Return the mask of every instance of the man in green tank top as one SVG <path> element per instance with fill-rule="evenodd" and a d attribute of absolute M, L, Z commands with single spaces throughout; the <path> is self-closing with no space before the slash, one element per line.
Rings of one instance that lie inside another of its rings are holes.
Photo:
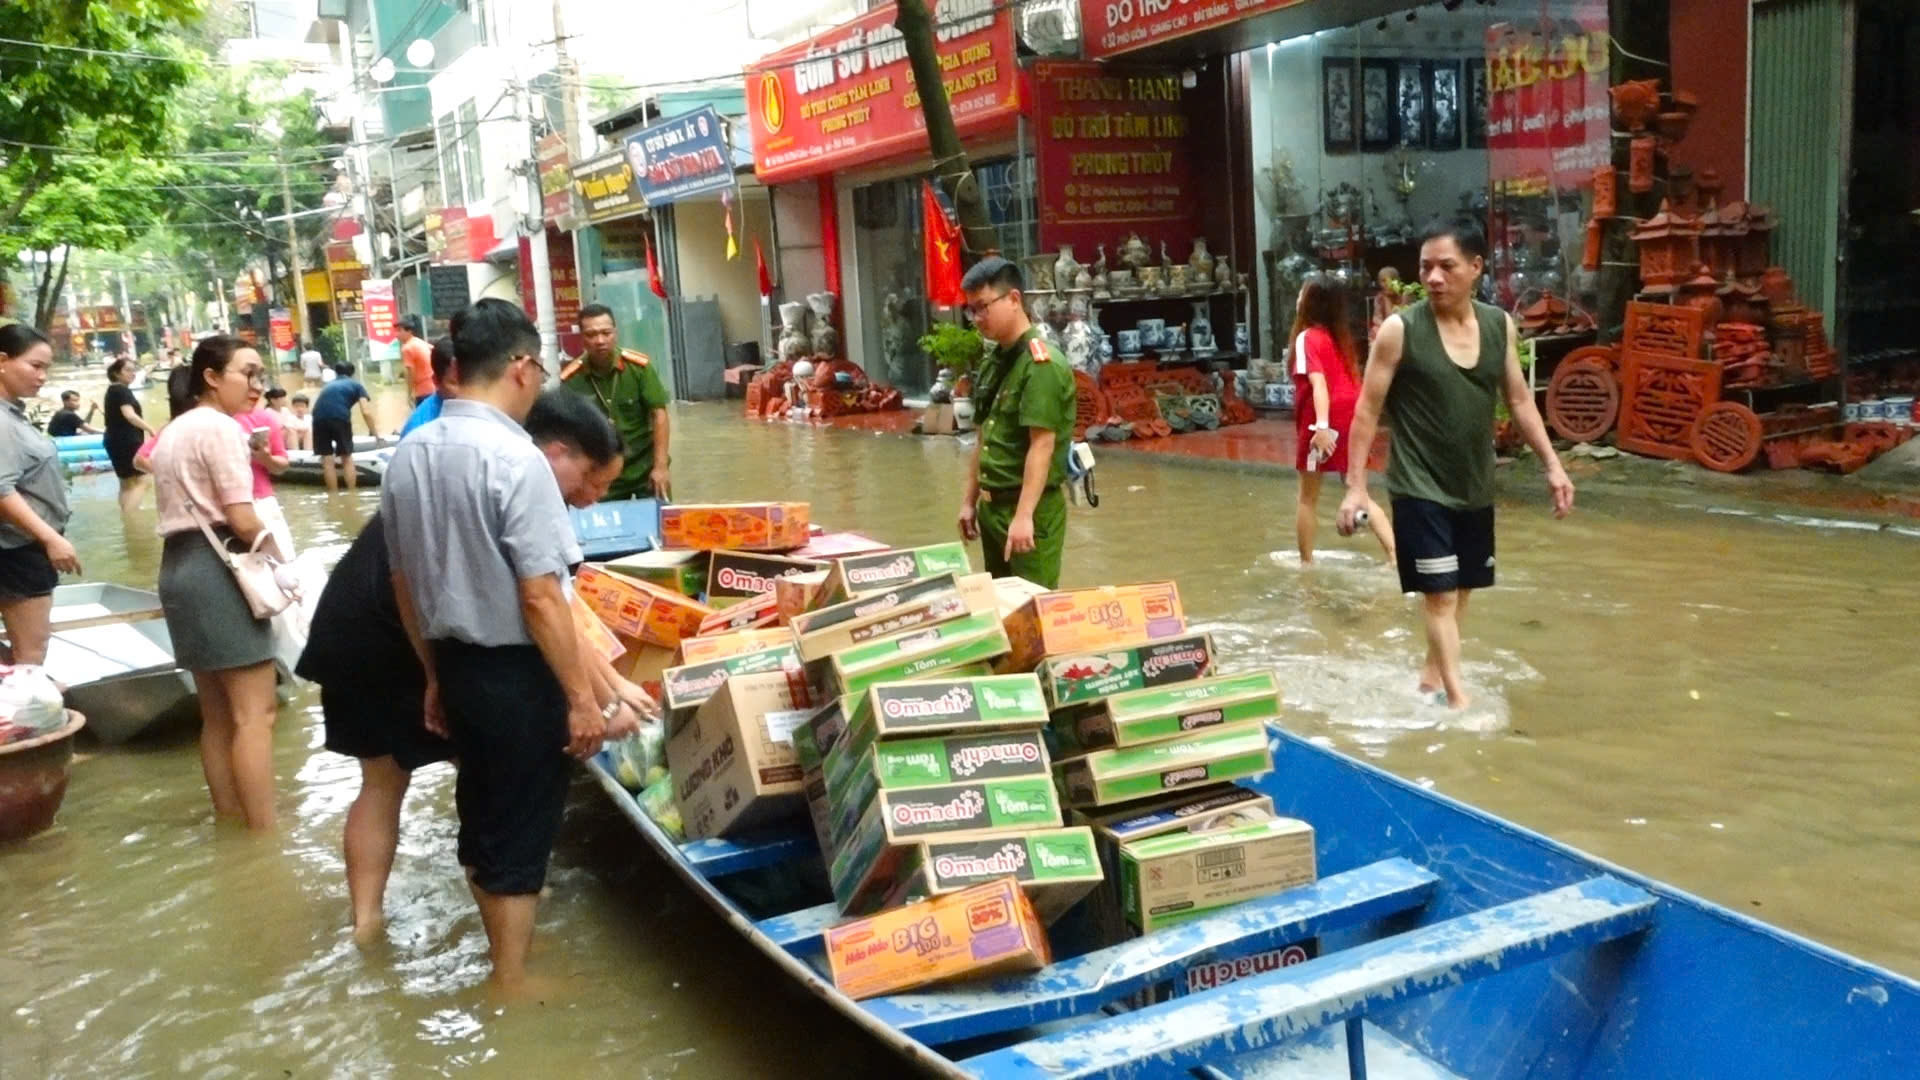
<path fill-rule="evenodd" d="M 1040 336 L 1023 307 L 1023 277 L 1018 265 L 991 255 L 970 268 L 961 283 L 975 327 L 995 346 L 976 375 L 972 398 L 980 426 L 957 524 L 965 540 L 981 539 L 985 569 L 996 577 L 1018 576 L 1050 589 L 1058 587 L 1062 566 L 1067 516 L 1064 488 L 1078 393 L 1068 360 Z"/>
<path fill-rule="evenodd" d="M 1471 590 L 1494 584 L 1494 419 L 1496 402 L 1503 397 L 1520 432 L 1543 463 L 1556 517 L 1564 517 L 1573 509 L 1574 489 L 1553 449 L 1519 360 L 1514 322 L 1503 310 L 1472 299 L 1485 263 L 1485 240 L 1477 226 L 1464 223 L 1429 226 L 1422 238 L 1420 274 L 1429 298 L 1384 320 L 1371 353 L 1350 435 L 1348 490 L 1340 510 L 1339 532 L 1350 535 L 1368 502 L 1366 461 L 1382 417 L 1392 432 L 1387 473 L 1402 590 L 1423 594 L 1427 652 L 1418 688 L 1424 697 L 1443 693 L 1452 709 L 1470 704 L 1460 671 L 1461 626 Z"/>

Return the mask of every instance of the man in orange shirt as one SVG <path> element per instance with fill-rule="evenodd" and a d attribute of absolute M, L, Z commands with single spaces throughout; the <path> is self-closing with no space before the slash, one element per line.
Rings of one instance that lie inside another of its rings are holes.
<path fill-rule="evenodd" d="M 422 323 L 417 315 L 409 314 L 401 317 L 398 323 L 398 334 L 403 362 L 408 373 L 412 401 L 415 406 L 436 393 L 437 387 L 432 368 L 432 347 L 422 336 Z"/>

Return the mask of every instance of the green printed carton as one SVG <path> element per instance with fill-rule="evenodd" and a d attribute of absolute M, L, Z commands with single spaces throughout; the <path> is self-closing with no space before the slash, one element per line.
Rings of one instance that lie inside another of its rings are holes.
<path fill-rule="evenodd" d="M 968 888 L 1001 877 L 1013 877 L 1021 884 L 1044 924 L 1053 922 L 1105 879 L 1092 831 L 1085 827 L 1073 827 L 988 839 L 926 841 L 907 849 L 895 871 L 895 884 L 882 906 L 888 908 Z"/>
<path fill-rule="evenodd" d="M 1170 686 L 1128 692 L 1107 698 L 1103 708 L 1090 711 L 1074 720 L 1075 741 L 1087 749 L 1135 746 L 1180 736 L 1201 730 L 1275 718 L 1279 715 L 1281 703 L 1279 687 L 1271 671 L 1218 677 Z"/>
<path fill-rule="evenodd" d="M 878 790 L 864 814 L 839 845 L 828 871 L 835 898 L 845 914 L 862 914 L 876 909 L 889 893 L 906 846 L 930 839 L 972 839 L 1061 827 L 1062 813 L 1053 784 L 1043 777 L 1025 777 L 894 791 Z"/>
<path fill-rule="evenodd" d="M 852 695 L 862 693 L 876 684 L 916 679 L 995 659 L 1009 651 L 1009 640 L 996 611 L 988 610 L 957 618 L 899 637 L 854 646 L 808 665 L 809 679 L 822 694 Z"/>
<path fill-rule="evenodd" d="M 1212 673 L 1216 656 L 1210 634 L 1194 634 L 1170 640 L 1151 641 L 1095 652 L 1077 652 L 1043 659 L 1036 671 L 1051 709 L 1059 710 L 1096 704 L 1112 695 L 1201 679 Z"/>
<path fill-rule="evenodd" d="M 825 754 L 824 770 L 830 790 L 843 789 L 856 763 L 862 761 L 878 739 L 905 736 L 929 736 L 1042 727 L 1048 720 L 1037 682 L 1028 674 L 1001 676 L 956 673 L 911 682 L 879 684 L 847 702 L 845 736 Z"/>
<path fill-rule="evenodd" d="M 658 586 L 688 597 L 699 597 L 706 589 L 708 561 L 704 552 L 690 551 L 648 551 L 622 557 L 601 564 L 604 569 Z"/>
<path fill-rule="evenodd" d="M 1144 745 L 1093 751 L 1055 763 L 1055 775 L 1068 802 L 1075 806 L 1104 806 L 1256 775 L 1272 770 L 1272 759 L 1264 724 L 1246 723 Z"/>
<path fill-rule="evenodd" d="M 831 602 L 887 590 L 915 580 L 945 574 L 968 575 L 972 569 L 966 545 L 960 542 L 947 542 L 923 547 L 852 556 L 833 560 L 825 590 Z"/>
<path fill-rule="evenodd" d="M 799 658 L 792 645 L 776 647 L 668 669 L 662 674 L 662 698 L 669 721 L 669 735 L 675 731 L 733 675 L 755 674 L 783 669 L 793 671 L 799 677 Z"/>
<path fill-rule="evenodd" d="M 1030 777 L 1051 782 L 1051 773 L 1043 737 L 1036 729 L 919 739 L 882 739 L 857 755 L 837 785 L 830 780 L 825 786 L 830 812 L 829 841 L 854 826 L 878 790 L 903 790 L 975 782 Z"/>

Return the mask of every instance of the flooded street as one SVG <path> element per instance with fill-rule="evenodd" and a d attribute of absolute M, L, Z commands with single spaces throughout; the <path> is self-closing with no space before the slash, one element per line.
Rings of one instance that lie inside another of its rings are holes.
<path fill-rule="evenodd" d="M 1322 534 L 1323 558 L 1304 570 L 1292 550 L 1292 482 L 1284 477 L 1194 469 L 1112 451 L 1100 466 L 1101 508 L 1073 513 L 1066 584 L 1175 578 L 1195 626 L 1214 632 L 1235 666 L 1277 668 L 1292 729 L 1598 855 L 1910 975 L 1920 973 L 1920 898 L 1910 886 L 1920 851 L 1920 708 L 1920 589 L 1912 581 L 1920 539 L 1888 531 L 1790 523 L 1768 513 L 1718 513 L 1660 498 L 1583 500 L 1573 519 L 1554 523 L 1543 496 L 1500 506 L 1500 587 L 1474 599 L 1465 648 L 1474 706 L 1462 716 L 1416 702 L 1418 615 L 1371 543 Z M 302 693 L 281 713 L 276 745 L 283 833 L 269 841 L 214 827 L 190 736 L 118 749 L 86 747 L 55 829 L 0 854 L 0 1078 L 91 1075 L 448 1075 L 482 1063 L 511 1075 L 688 1077 L 897 1075 L 898 1069 L 752 953 L 673 880 L 588 782 L 576 784 L 541 923 L 534 970 L 561 983 L 543 1002 L 499 1006 L 484 993 L 485 939 L 453 858 L 452 772 L 441 766 L 416 776 L 389 898 L 389 942 L 365 952 L 351 944 L 338 840 L 358 767 L 323 750 L 316 696 Z M 788 497 L 812 501 L 815 520 L 910 545 L 949 538 L 964 458 L 959 443 L 743 423 L 734 404 L 676 409 L 675 494 L 687 501 Z M 110 476 L 76 479 L 71 534 L 92 577 L 152 589 L 160 558 L 151 509 L 123 526 Z M 378 500 L 283 486 L 280 496 L 303 545 L 342 549 Z M 384 415 L 396 427 L 401 403 L 389 392 Z"/>

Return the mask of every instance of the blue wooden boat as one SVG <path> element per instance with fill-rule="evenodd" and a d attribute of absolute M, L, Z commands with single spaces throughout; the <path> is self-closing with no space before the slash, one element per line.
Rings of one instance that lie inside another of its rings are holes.
<path fill-rule="evenodd" d="M 1055 933 L 1056 961 L 1045 970 L 855 1002 L 840 994 L 825 975 L 821 931 L 840 917 L 822 895 L 767 907 L 766 883 L 806 878 L 820 859 L 808 825 L 731 839 L 674 843 L 643 813 L 600 758 L 590 768 L 614 802 L 687 884 L 774 963 L 923 1073 L 980 1080 L 1182 1077 L 1246 1080 L 1309 1076 L 1570 1080 L 1920 1077 L 1920 984 L 1613 865 L 1272 727 L 1276 768 L 1250 785 L 1273 797 L 1277 810 L 1315 824 L 1321 879 L 1315 883 L 1107 947 L 1076 950 Z M 1319 955 L 1288 967 L 1272 963 L 1272 949 L 1315 938 Z M 1155 986 L 1172 987 L 1166 1000 L 1130 1009 L 1126 1000 Z"/>

